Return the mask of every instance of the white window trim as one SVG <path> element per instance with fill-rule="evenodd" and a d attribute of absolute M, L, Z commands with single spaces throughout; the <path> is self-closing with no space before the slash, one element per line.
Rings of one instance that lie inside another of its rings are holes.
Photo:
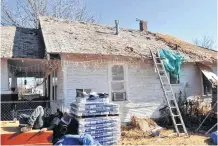
<path fill-rule="evenodd" d="M 123 101 L 127 101 L 128 99 L 129 92 L 128 79 L 128 65 L 121 63 L 111 63 L 113 64 L 109 64 L 108 67 L 108 78 L 109 94 L 109 100 L 112 101 L 112 93 L 111 95 L 112 91 L 111 87 L 112 77 L 112 67 L 115 65 L 123 65 L 124 69 L 124 80 L 113 81 L 114 82 L 121 82 L 123 81 L 124 83 L 125 90 L 126 94 L 126 100 Z M 120 101 L 116 101 L 114 102 L 118 102 Z"/>

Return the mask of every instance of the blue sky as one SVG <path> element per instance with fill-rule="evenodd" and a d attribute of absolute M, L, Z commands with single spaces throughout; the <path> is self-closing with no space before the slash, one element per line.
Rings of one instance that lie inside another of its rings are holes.
<path fill-rule="evenodd" d="M 109 25 L 115 25 L 113 20 L 118 19 L 120 23 L 120 26 L 124 28 L 137 29 L 139 28 L 136 18 L 148 21 L 148 30 L 152 32 L 156 32 L 173 35 L 174 36 L 189 42 L 193 42 L 193 39 L 200 38 L 206 35 L 216 41 L 217 27 L 217 0 L 81 0 L 82 2 L 84 1 L 88 9 L 89 13 L 94 15 L 97 23 Z M 14 7 L 16 6 L 15 0 L 5 0 L 9 2 L 9 6 Z"/>
<path fill-rule="evenodd" d="M 154 32 L 169 34 L 182 39 L 186 41 L 192 42 L 192 40 L 196 38 L 200 38 L 206 35 L 210 37 L 216 42 L 217 26 L 217 0 L 84 0 L 90 13 L 96 17 L 98 23 L 110 25 L 114 25 L 114 20 L 117 19 L 120 21 L 120 26 L 126 28 L 139 29 L 138 22 L 136 22 L 136 18 L 142 19 L 148 21 L 148 30 Z"/>

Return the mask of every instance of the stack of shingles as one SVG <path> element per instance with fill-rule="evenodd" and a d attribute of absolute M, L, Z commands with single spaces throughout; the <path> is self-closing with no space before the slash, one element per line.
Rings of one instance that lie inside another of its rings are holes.
<path fill-rule="evenodd" d="M 72 103 L 71 106 L 71 111 L 72 113 L 78 121 L 79 125 L 79 134 L 89 134 L 102 145 L 109 145 L 118 144 L 120 137 L 120 124 L 119 111 L 119 107 L 117 104 L 109 103 L 109 101 L 105 98 L 97 98 L 99 99 L 91 100 L 85 99 L 85 101 L 77 100 L 77 102 Z"/>

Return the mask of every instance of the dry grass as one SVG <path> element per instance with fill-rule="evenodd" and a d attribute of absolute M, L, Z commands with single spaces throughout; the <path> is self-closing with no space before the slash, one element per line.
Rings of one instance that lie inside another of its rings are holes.
<path fill-rule="evenodd" d="M 167 136 L 174 132 L 172 131 L 174 130 L 162 130 L 159 137 L 155 137 L 149 136 L 149 133 L 143 133 L 141 130 L 137 129 L 132 129 L 129 127 L 122 127 L 122 133 L 121 140 L 119 144 L 122 145 L 207 145 L 212 144 L 211 141 L 210 139 L 209 141 L 209 137 L 201 135 L 194 134 L 190 133 L 190 137 L 185 137 L 169 136 Z"/>

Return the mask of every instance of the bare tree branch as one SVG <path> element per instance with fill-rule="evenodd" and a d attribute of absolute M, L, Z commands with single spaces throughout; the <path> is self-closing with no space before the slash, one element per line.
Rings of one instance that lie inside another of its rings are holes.
<path fill-rule="evenodd" d="M 198 46 L 205 48 L 212 49 L 214 49 L 215 45 L 215 42 L 208 36 L 206 35 L 204 36 L 200 39 L 193 39 L 193 43 Z"/>
<path fill-rule="evenodd" d="M 15 9 L 10 7 L 8 2 L 6 4 L 6 0 L 2 0 L 1 7 L 2 16 L 0 17 L 2 18 L 1 25 L 10 25 L 24 27 L 37 28 L 39 22 L 38 17 L 41 16 L 53 16 L 58 18 L 62 18 L 72 20 L 86 21 L 90 22 L 94 22 L 94 17 L 89 15 L 88 11 L 86 7 L 82 2 L 81 0 L 13 0 L 17 4 Z"/>

